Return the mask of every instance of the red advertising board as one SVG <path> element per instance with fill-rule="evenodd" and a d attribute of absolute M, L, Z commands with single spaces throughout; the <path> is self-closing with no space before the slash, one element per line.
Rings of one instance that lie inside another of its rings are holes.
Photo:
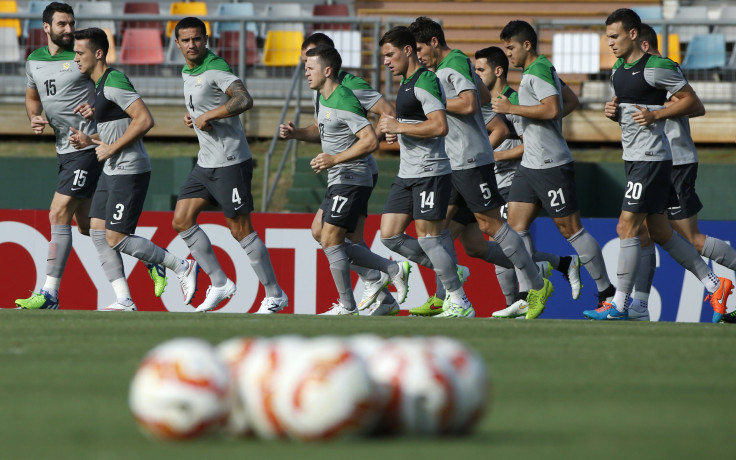
<path fill-rule="evenodd" d="M 310 226 L 313 215 L 298 213 L 254 213 L 252 218 L 255 229 L 268 248 L 278 281 L 289 297 L 289 305 L 283 313 L 314 314 L 327 310 L 338 297 L 326 258 L 311 235 Z M 0 210 L 0 277 L 3 287 L 0 291 L 0 307 L 14 308 L 14 299 L 26 297 L 43 286 L 50 229 L 47 211 Z M 222 213 L 209 212 L 200 214 L 199 224 L 208 235 L 224 271 L 237 285 L 237 294 L 217 308 L 218 312 L 243 313 L 257 311 L 264 294 L 245 253 L 227 229 Z M 99 264 L 96 251 L 90 239 L 73 230 L 73 248 L 62 281 L 60 292 L 60 308 L 93 310 L 114 302 L 114 293 Z M 199 276 L 199 289 L 191 305 L 184 305 L 176 277 L 169 273 L 169 285 L 161 299 L 153 296 L 153 285 L 143 264 L 131 257 L 123 255 L 124 265 L 134 301 L 140 310 L 190 312 L 203 301 L 210 280 L 203 271 Z M 491 264 L 466 256 L 457 242 L 459 262 L 469 267 L 472 275 L 464 287 L 479 316 L 487 316 L 506 305 Z M 173 212 L 143 212 L 136 233 L 182 257 L 189 256 L 189 250 L 171 226 Z M 423 303 L 435 288 L 434 271 L 412 264 L 409 295 L 402 307 L 402 313 Z M 375 252 L 386 257 L 402 258 L 388 249 L 379 241 L 380 214 L 368 217 L 365 230 L 366 243 Z M 362 288 L 357 276 L 353 275 L 356 299 L 360 299 Z"/>

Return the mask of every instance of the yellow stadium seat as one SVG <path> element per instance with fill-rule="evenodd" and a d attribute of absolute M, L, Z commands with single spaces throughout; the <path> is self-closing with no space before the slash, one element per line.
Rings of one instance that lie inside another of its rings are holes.
<path fill-rule="evenodd" d="M 668 46 L 667 48 L 668 52 L 667 57 L 672 60 L 678 63 L 682 63 L 682 56 L 681 52 L 680 39 L 678 34 L 668 34 Z M 659 50 L 662 51 L 663 50 L 662 41 L 662 34 L 657 35 L 659 46 Z"/>
<path fill-rule="evenodd" d="M 207 4 L 204 2 L 177 2 L 171 4 L 170 11 L 170 15 L 180 15 L 197 17 L 201 19 L 205 16 L 207 16 Z M 170 37 L 173 32 L 178 21 L 168 21 L 167 24 L 166 35 Z M 206 20 L 205 22 L 207 36 L 211 35 L 210 23 Z"/>
<path fill-rule="evenodd" d="M 16 0 L 0 0 L 0 13 L 18 13 L 18 6 Z M 20 19 L 0 19 L 0 27 L 10 27 L 15 29 L 18 37 L 20 37 L 22 32 L 21 28 Z"/>
<path fill-rule="evenodd" d="M 304 39 L 302 31 L 292 31 L 270 30 L 267 35 L 264 48 L 263 63 L 267 66 L 295 66 L 299 64 L 300 58 L 301 45 Z"/>

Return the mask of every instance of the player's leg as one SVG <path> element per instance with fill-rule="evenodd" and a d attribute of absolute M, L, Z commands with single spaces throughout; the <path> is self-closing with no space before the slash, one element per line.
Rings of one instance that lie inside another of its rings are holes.
<path fill-rule="evenodd" d="M 656 265 L 656 252 L 654 243 L 649 235 L 645 220 L 640 230 L 639 235 L 641 250 L 640 261 L 636 270 L 634 290 L 629 308 L 629 319 L 634 320 L 649 321 L 648 301 L 650 293 Z"/>
<path fill-rule="evenodd" d="M 404 232 L 413 219 L 413 205 L 412 184 L 417 180 L 397 178 L 391 187 L 381 219 L 380 232 L 382 243 L 389 249 L 420 265 L 433 269 L 432 263 L 420 246 L 416 238 L 409 236 Z"/>

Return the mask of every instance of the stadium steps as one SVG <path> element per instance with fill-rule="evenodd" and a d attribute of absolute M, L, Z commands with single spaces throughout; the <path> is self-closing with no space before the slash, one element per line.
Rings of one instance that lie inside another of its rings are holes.
<path fill-rule="evenodd" d="M 327 174 L 314 174 L 309 165 L 310 157 L 297 158 L 296 172 L 293 178 L 293 186 L 286 192 L 287 202 L 283 209 L 293 212 L 306 212 L 311 213 L 316 212 L 323 199 L 327 185 Z M 391 186 L 398 172 L 399 164 L 399 158 L 381 158 L 377 160 L 380 173 L 378 183 L 371 196 L 368 209 L 370 214 L 380 214 L 383 208 Z"/>

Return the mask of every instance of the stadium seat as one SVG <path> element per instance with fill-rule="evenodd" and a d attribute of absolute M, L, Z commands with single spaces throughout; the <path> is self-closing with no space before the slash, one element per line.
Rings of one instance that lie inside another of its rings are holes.
<path fill-rule="evenodd" d="M 28 31 L 28 36 L 26 40 L 26 44 L 25 59 L 29 56 L 31 52 L 35 51 L 37 49 L 47 45 L 47 36 L 44 30 L 39 28 L 35 28 Z"/>
<path fill-rule="evenodd" d="M 333 4 L 329 5 L 325 4 L 318 4 L 313 7 L 312 15 L 315 17 L 320 16 L 332 16 L 345 17 L 349 16 L 348 4 Z M 352 25 L 345 23 L 346 24 L 323 23 L 313 23 L 313 30 L 350 30 Z"/>
<path fill-rule="evenodd" d="M 678 25 L 676 26 L 671 26 L 669 30 L 671 33 L 678 34 L 680 39 L 681 43 L 689 43 L 691 39 L 694 35 L 704 35 L 709 33 L 709 25 Z M 697 22 L 701 20 L 704 22 L 708 20 L 708 10 L 706 6 L 687 6 L 678 8 L 678 9 L 673 19 L 679 19 L 693 21 Z"/>
<path fill-rule="evenodd" d="M 297 66 L 300 62 L 301 43 L 303 42 L 304 38 L 303 32 L 299 30 L 295 31 L 271 30 L 267 35 L 264 48 L 263 63 L 267 66 Z"/>
<path fill-rule="evenodd" d="M 736 25 L 719 25 L 714 27 L 714 33 L 723 34 L 729 43 L 736 42 Z M 736 6 L 731 6 L 725 5 L 720 11 L 720 15 L 719 19 L 724 20 L 729 20 L 731 23 L 736 24 Z"/>
<path fill-rule="evenodd" d="M 153 14 L 157 15 L 160 13 L 159 4 L 155 2 L 126 2 L 123 8 L 123 14 Z M 119 34 L 124 37 L 125 30 L 132 28 L 143 29 L 154 29 L 158 30 L 160 35 L 163 31 L 163 27 L 160 21 L 129 21 L 125 20 L 121 22 Z"/>
<path fill-rule="evenodd" d="M 646 23 L 652 20 L 663 20 L 662 7 L 658 5 L 656 6 L 646 6 L 632 7 L 631 9 L 637 13 L 641 17 L 642 22 Z M 662 28 L 661 26 L 652 26 L 656 33 L 660 33 Z"/>
<path fill-rule="evenodd" d="M 360 68 L 362 63 L 362 41 L 360 31 L 334 30 L 316 30 L 313 32 L 320 32 L 325 34 L 331 38 L 335 44 L 335 48 L 339 51 L 342 59 L 342 67 L 347 68 Z"/>
<path fill-rule="evenodd" d="M 721 34 L 709 34 L 705 35 L 694 35 L 691 40 L 682 63 L 681 67 L 686 70 L 711 69 L 722 67 L 726 65 L 726 43 L 725 36 Z"/>
<path fill-rule="evenodd" d="M 254 4 L 245 2 L 243 3 L 224 3 L 218 5 L 217 15 L 233 17 L 238 16 L 255 16 Z M 215 22 L 213 28 L 213 36 L 218 39 L 220 38 L 222 32 L 227 31 L 240 31 L 240 23 L 233 21 L 231 22 Z M 254 36 L 257 35 L 257 26 L 255 22 L 246 22 L 246 31 L 252 32 Z"/>
<path fill-rule="evenodd" d="M 555 33 L 553 36 L 552 51 L 552 58 L 554 62 L 556 70 L 560 73 L 598 73 L 600 70 L 600 39 L 598 33 Z M 608 52 L 612 54 L 609 48 Z"/>
<path fill-rule="evenodd" d="M 273 18 L 277 18 L 281 17 L 286 18 L 297 18 L 303 16 L 301 5 L 297 3 L 283 3 L 279 4 L 268 4 L 265 11 L 265 17 Z M 300 31 L 303 35 L 304 31 L 304 22 L 265 22 L 265 33 L 260 34 L 264 36 L 270 31 Z"/>
<path fill-rule="evenodd" d="M 16 37 L 20 37 L 22 32 L 20 21 L 19 19 L 0 19 L 0 27 L 5 28 L 13 28 L 16 32 Z M 0 0 L 0 13 L 18 13 L 18 3 L 14 0 Z"/>
<path fill-rule="evenodd" d="M 218 44 L 216 54 L 221 57 L 232 66 L 236 66 L 240 64 L 239 58 L 240 40 L 240 31 L 222 31 Z M 258 52 L 255 34 L 251 31 L 246 31 L 246 66 L 253 66 L 259 62 L 258 56 Z"/>
<path fill-rule="evenodd" d="M 144 29 L 146 28 L 129 28 L 124 31 L 122 41 L 120 56 L 120 61 L 122 64 L 139 65 L 149 65 L 160 64 L 164 62 L 163 47 L 161 40 L 160 30 L 156 28 Z"/>
<path fill-rule="evenodd" d="M 7 27 L 0 27 L 0 62 L 20 62 L 20 51 L 18 41 L 17 30 L 15 26 Z"/>
<path fill-rule="evenodd" d="M 22 33 L 24 37 L 29 37 L 32 30 L 37 29 L 43 29 L 42 13 L 46 7 L 52 1 L 45 0 L 41 1 L 33 1 L 29 2 L 28 11 L 29 14 L 36 14 L 38 18 L 36 19 L 25 19 L 23 22 L 23 29 Z"/>
<path fill-rule="evenodd" d="M 669 34 L 667 44 L 667 57 L 672 60 L 678 63 L 682 63 L 682 56 L 679 36 L 676 34 Z M 664 48 L 663 43 L 662 36 L 658 34 L 659 50 L 664 53 Z"/>
<path fill-rule="evenodd" d="M 177 2 L 171 4 L 170 11 L 170 15 L 175 15 L 192 16 L 200 18 L 200 19 L 207 15 L 207 4 L 204 2 Z M 176 25 L 177 21 L 168 21 L 166 29 L 166 36 L 171 37 Z M 205 21 L 206 31 L 207 35 L 211 35 L 211 27 L 209 22 Z"/>
<path fill-rule="evenodd" d="M 74 7 L 75 17 L 82 17 L 86 15 L 113 15 L 113 9 L 111 1 L 87 1 L 77 3 Z M 90 20 L 77 21 L 76 29 L 82 29 L 90 27 L 97 27 L 103 29 L 108 29 L 114 37 L 116 30 L 115 21 L 109 20 L 90 19 Z"/>

